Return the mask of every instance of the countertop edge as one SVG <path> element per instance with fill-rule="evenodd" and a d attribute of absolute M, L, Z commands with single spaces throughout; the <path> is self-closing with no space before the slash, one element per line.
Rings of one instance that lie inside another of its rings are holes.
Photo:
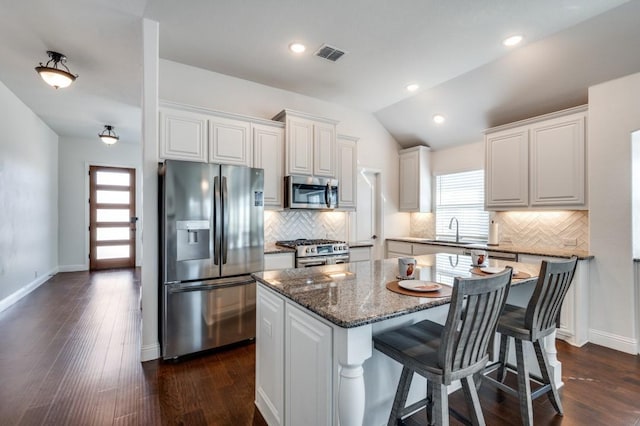
<path fill-rule="evenodd" d="M 451 242 L 425 242 L 423 238 L 413 237 L 392 237 L 385 240 L 394 241 L 448 247 L 475 249 L 490 250 L 499 251 L 508 253 L 532 255 L 553 257 L 562 258 L 569 258 L 575 255 L 580 260 L 589 260 L 594 259 L 594 254 L 586 253 L 582 250 L 553 249 L 521 247 L 510 245 L 499 245 L 475 244 L 459 244 Z"/>

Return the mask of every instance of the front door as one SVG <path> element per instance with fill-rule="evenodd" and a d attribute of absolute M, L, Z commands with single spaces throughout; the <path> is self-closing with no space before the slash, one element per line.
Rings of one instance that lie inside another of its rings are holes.
<path fill-rule="evenodd" d="M 136 228 L 135 205 L 135 169 L 97 166 L 90 166 L 90 197 L 89 201 L 90 209 L 90 249 L 89 253 L 90 263 L 90 270 L 130 267 L 135 267 Z"/>

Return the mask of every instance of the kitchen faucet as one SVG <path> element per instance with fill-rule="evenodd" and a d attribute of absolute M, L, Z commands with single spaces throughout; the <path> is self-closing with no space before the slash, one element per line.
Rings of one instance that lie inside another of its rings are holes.
<path fill-rule="evenodd" d="M 456 227 L 456 235 L 455 242 L 458 243 L 459 243 L 459 224 L 458 219 L 454 216 L 453 216 L 450 221 L 449 223 L 449 227 L 450 231 L 452 228 L 453 222 L 455 219 Z"/>

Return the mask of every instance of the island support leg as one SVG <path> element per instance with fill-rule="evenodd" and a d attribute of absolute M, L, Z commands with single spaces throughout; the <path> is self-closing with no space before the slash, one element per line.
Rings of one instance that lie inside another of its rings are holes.
<path fill-rule="evenodd" d="M 365 406 L 365 389 L 363 364 L 372 354 L 372 330 L 371 325 L 363 326 L 349 329 L 339 328 L 334 329 L 335 344 L 334 349 L 337 364 L 336 369 L 337 375 L 334 389 L 337 389 L 337 397 L 333 399 L 337 405 L 337 424 L 341 426 L 362 426 L 364 422 Z"/>
<path fill-rule="evenodd" d="M 564 385 L 562 378 L 562 366 L 557 357 L 556 338 L 556 331 L 555 331 L 544 338 L 544 351 L 546 352 L 549 365 L 552 371 L 550 372 L 552 373 L 550 379 L 554 381 L 558 389 Z"/>

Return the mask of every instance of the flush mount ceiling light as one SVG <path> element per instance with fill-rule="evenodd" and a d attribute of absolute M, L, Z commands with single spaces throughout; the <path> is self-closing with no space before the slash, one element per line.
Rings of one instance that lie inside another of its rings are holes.
<path fill-rule="evenodd" d="M 306 50 L 306 46 L 303 44 L 298 42 L 294 42 L 289 45 L 290 52 L 291 51 L 298 54 L 301 53 L 302 53 Z"/>
<path fill-rule="evenodd" d="M 105 125 L 103 131 L 98 135 L 103 142 L 108 145 L 112 145 L 118 142 L 119 138 L 114 131 L 113 132 L 114 127 L 110 125 Z"/>
<path fill-rule="evenodd" d="M 50 58 L 44 66 L 41 62 L 35 69 L 45 82 L 56 89 L 68 87 L 78 76 L 72 74 L 66 65 L 66 56 L 60 53 L 52 51 L 47 51 L 47 53 Z"/>
<path fill-rule="evenodd" d="M 410 92 L 414 92 L 419 89 L 419 85 L 414 83 L 410 84 L 409 83 L 406 87 L 406 90 Z"/>
<path fill-rule="evenodd" d="M 514 35 L 510 37 L 509 37 L 504 40 L 503 41 L 503 45 L 509 47 L 510 47 L 514 46 L 518 44 L 523 40 L 523 36 L 521 35 Z"/>
<path fill-rule="evenodd" d="M 445 121 L 445 117 L 444 116 L 440 114 L 437 114 L 433 116 L 433 121 L 437 124 L 441 124 Z"/>

